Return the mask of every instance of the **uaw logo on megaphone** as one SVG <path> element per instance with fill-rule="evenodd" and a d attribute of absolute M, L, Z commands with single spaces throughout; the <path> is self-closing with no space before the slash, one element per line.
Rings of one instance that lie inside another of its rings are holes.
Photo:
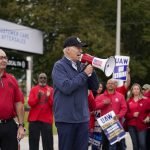
<path fill-rule="evenodd" d="M 80 60 L 82 63 L 86 63 L 87 62 L 92 65 L 92 66 L 100 69 L 104 72 L 107 77 L 109 77 L 113 72 L 115 67 L 116 61 L 115 62 L 115 57 L 112 56 L 107 59 L 102 59 L 92 56 L 88 54 L 81 54 L 81 58 Z"/>

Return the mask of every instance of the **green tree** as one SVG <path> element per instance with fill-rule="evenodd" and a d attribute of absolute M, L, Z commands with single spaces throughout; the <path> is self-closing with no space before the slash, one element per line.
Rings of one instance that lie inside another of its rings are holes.
<path fill-rule="evenodd" d="M 65 38 L 71 35 L 75 35 L 79 37 L 89 44 L 89 48 L 84 51 L 88 53 L 96 56 L 102 58 L 106 58 L 112 55 L 115 55 L 115 48 L 116 26 L 116 15 L 117 1 L 107 0 L 75 0 L 30 0 L 1 0 L 0 3 L 1 8 L 0 11 L 0 18 L 16 23 L 38 29 L 43 32 L 44 42 L 44 55 L 37 55 L 33 54 L 34 63 L 33 66 L 33 79 L 36 79 L 39 72 L 43 71 L 47 73 L 49 77 L 49 81 L 51 82 L 51 72 L 54 64 L 62 55 L 62 48 L 63 42 Z M 121 16 L 122 20 L 121 37 L 121 55 L 129 55 L 131 59 L 130 65 L 132 78 L 132 82 L 146 83 L 150 83 L 149 75 L 150 71 L 150 50 L 149 52 L 150 44 L 150 9 L 149 11 L 150 1 L 148 0 L 122 0 L 122 11 Z M 98 70 L 98 75 L 102 80 L 106 80 L 106 78 L 102 72 Z M 24 56 L 20 56 L 21 57 L 28 56 L 25 52 Z M 20 55 L 23 53 L 18 53 Z"/>

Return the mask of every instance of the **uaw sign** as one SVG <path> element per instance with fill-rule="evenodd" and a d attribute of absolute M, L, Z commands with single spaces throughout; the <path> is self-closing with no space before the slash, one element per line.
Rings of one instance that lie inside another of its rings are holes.
<path fill-rule="evenodd" d="M 97 119 L 97 120 L 99 124 L 102 128 L 103 131 L 110 143 L 110 145 L 112 145 L 124 138 L 125 138 L 126 134 L 126 133 L 123 128 L 121 124 L 118 119 L 114 119 L 114 117 L 117 115 L 113 112 L 115 111 L 111 111 L 106 114 Z"/>
<path fill-rule="evenodd" d="M 9 59 L 7 65 L 9 67 L 19 68 L 24 69 L 28 69 L 28 62 L 25 60 L 19 60 Z"/>
<path fill-rule="evenodd" d="M 130 57 L 128 56 L 115 56 L 116 61 L 116 65 L 114 69 L 113 76 L 114 79 L 123 80 L 121 81 L 126 81 L 127 77 L 127 68 L 129 64 Z"/>

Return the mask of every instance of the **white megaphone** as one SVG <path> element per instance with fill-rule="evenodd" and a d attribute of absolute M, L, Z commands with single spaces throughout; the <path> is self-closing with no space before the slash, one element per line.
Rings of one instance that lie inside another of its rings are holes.
<path fill-rule="evenodd" d="M 90 64 L 94 67 L 101 69 L 105 74 L 108 78 L 113 72 L 116 64 L 115 57 L 112 56 L 107 59 L 102 59 L 92 56 L 88 54 L 81 54 L 81 56 L 80 60 L 82 63 L 86 63 L 86 62 Z"/>

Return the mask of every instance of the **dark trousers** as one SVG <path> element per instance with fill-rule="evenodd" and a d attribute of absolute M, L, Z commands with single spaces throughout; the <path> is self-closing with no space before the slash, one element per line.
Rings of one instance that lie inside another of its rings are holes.
<path fill-rule="evenodd" d="M 12 120 L 6 123 L 0 123 L 0 150 L 18 150 L 18 146 L 17 135 L 17 125 L 13 119 Z"/>
<path fill-rule="evenodd" d="M 101 148 L 102 147 L 97 147 L 92 145 L 92 150 L 100 150 Z"/>
<path fill-rule="evenodd" d="M 58 132 L 59 146 L 59 150 L 88 150 L 88 137 L 89 139 L 88 132 L 88 122 L 82 123 L 70 123 L 56 122 L 57 132 Z"/>
<path fill-rule="evenodd" d="M 147 150 L 150 150 L 150 128 L 148 128 L 146 140 Z"/>
<path fill-rule="evenodd" d="M 129 134 L 130 134 L 133 146 L 133 150 L 146 150 L 146 132 L 148 131 L 144 130 L 146 131 L 139 131 L 141 132 L 137 131 L 136 127 L 132 126 L 128 126 Z"/>
<path fill-rule="evenodd" d="M 39 143 L 40 135 L 41 133 L 42 140 L 43 150 L 53 150 L 53 138 L 52 129 L 52 125 L 50 125 L 50 124 L 38 121 L 33 121 L 35 122 L 29 122 L 29 149 L 32 150 L 39 150 Z"/>
<path fill-rule="evenodd" d="M 102 150 L 109 150 L 109 142 L 106 136 L 102 130 Z"/>
<path fill-rule="evenodd" d="M 114 143 L 116 144 L 110 145 L 109 141 L 103 131 L 102 133 L 102 143 L 103 141 L 102 146 L 102 150 L 126 150 L 126 146 L 125 139 L 119 140 L 121 141 Z"/>

